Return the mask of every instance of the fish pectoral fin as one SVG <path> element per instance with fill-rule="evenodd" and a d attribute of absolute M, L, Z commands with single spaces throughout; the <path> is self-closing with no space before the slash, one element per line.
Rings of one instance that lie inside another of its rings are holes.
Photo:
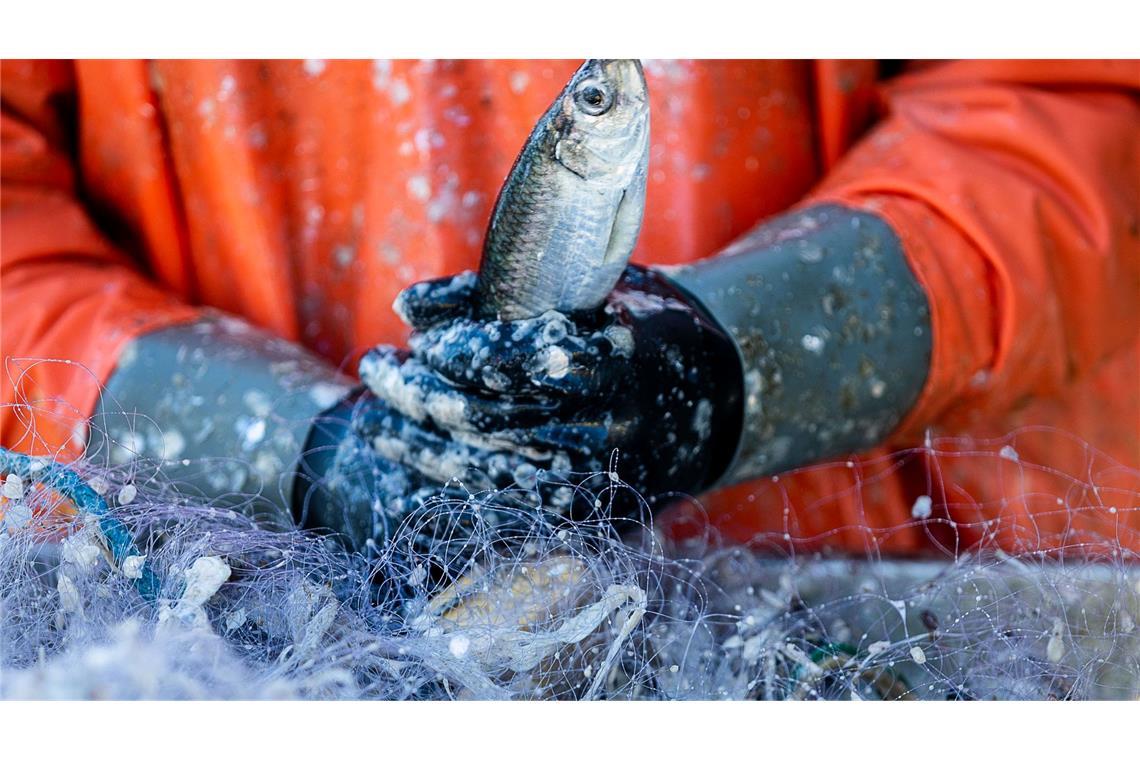
<path fill-rule="evenodd" d="M 623 191 L 615 212 L 603 264 L 609 264 L 628 259 L 637 240 L 642 220 L 644 205 L 644 191 L 632 191 L 628 188 Z"/>

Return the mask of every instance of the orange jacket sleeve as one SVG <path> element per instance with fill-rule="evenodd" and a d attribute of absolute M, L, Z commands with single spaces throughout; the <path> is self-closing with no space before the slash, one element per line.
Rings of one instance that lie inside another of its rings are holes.
<path fill-rule="evenodd" d="M 109 243 L 85 210 L 69 144 L 73 138 L 66 114 L 75 99 L 72 63 L 3 61 L 1 72 L 3 87 L 3 111 L 0 124 L 0 241 L 0 354 L 4 359 L 4 376 L 0 383 L 0 445 L 43 453 L 65 446 L 74 451 L 83 443 L 82 424 L 96 403 L 99 385 L 111 374 L 123 344 L 142 331 L 193 318 L 197 312 L 146 279 L 133 259 Z M 66 372 L 53 357 L 72 362 Z"/>
<path fill-rule="evenodd" d="M 831 200 L 871 210 L 886 218 L 901 236 L 910 262 L 931 299 L 934 346 L 931 372 L 920 400 L 900 432 L 905 438 L 932 424 L 997 416 L 1033 396 L 1048 396 L 1091 371 L 1110 355 L 1135 345 L 1140 324 L 1140 62 L 1089 62 L 970 61 L 926 66 L 889 83 L 884 92 L 885 118 L 837 166 L 811 200 Z"/>

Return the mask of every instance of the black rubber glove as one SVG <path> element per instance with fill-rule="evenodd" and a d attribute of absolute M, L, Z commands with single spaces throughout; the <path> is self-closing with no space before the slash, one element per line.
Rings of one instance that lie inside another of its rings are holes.
<path fill-rule="evenodd" d="M 536 318 L 509 322 L 476 319 L 475 278 L 469 273 L 418 284 L 404 291 L 396 303 L 397 311 L 413 329 L 410 355 L 385 347 L 372 350 L 361 362 L 361 376 L 374 392 L 407 417 L 447 432 L 452 442 L 435 451 L 442 455 L 458 444 L 507 457 L 521 476 L 528 466 L 581 473 L 610 469 L 646 498 L 673 492 L 697 493 L 715 482 L 732 460 L 740 434 L 742 411 L 742 371 L 737 351 L 730 339 L 691 297 L 659 273 L 631 265 L 599 311 L 566 316 L 553 311 Z"/>
<path fill-rule="evenodd" d="M 369 428 L 371 420 L 398 416 L 365 389 L 359 388 L 315 420 L 298 469 L 298 486 L 294 490 L 293 517 L 299 526 L 326 530 L 338 535 L 349 548 L 362 551 L 382 546 L 417 502 L 416 493 L 426 485 L 424 478 L 395 459 L 384 457 L 375 450 Z"/>
<path fill-rule="evenodd" d="M 315 420 L 297 476 L 302 486 L 295 489 L 294 520 L 303 527 L 321 529 L 337 534 L 350 548 L 368 552 L 386 547 L 407 517 L 433 499 L 467 501 L 475 498 L 485 506 L 482 518 L 503 529 L 511 509 L 495 510 L 495 503 L 506 507 L 533 506 L 545 500 L 529 486 L 535 485 L 537 468 L 518 455 L 490 452 L 453 440 L 427 419 L 413 420 L 362 386 Z M 559 502 L 558 490 L 565 490 L 560 501 L 568 503 L 569 493 L 564 481 L 547 483 L 546 501 Z M 463 526 L 455 523 L 446 530 L 463 532 Z"/>

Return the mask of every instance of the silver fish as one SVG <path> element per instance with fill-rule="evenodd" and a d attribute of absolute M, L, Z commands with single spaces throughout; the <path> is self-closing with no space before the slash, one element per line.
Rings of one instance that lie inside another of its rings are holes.
<path fill-rule="evenodd" d="M 570 312 L 597 307 L 617 282 L 634 248 L 642 224 L 649 148 L 649 100 L 643 71 L 639 61 L 589 59 L 580 67 L 531 132 L 498 196 L 485 240 L 479 275 L 482 316 L 510 320 L 537 316 L 549 310 Z"/>

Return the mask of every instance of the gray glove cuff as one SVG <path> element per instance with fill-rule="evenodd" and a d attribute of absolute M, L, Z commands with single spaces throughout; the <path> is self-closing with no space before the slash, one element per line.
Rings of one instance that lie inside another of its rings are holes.
<path fill-rule="evenodd" d="M 128 345 L 99 400 L 92 422 L 87 456 L 120 465 L 143 460 L 160 463 L 161 475 L 183 492 L 194 492 L 283 526 L 292 525 L 291 509 L 297 464 L 315 418 L 348 394 L 354 386 L 351 380 L 305 349 L 232 317 L 213 312 L 195 322 L 162 329 L 141 336 Z"/>
<path fill-rule="evenodd" d="M 932 343 L 928 299 L 905 258 L 901 241 L 887 223 L 875 215 L 834 205 L 822 205 L 781 216 L 758 227 L 713 259 L 669 271 L 669 277 L 696 296 L 733 338 L 741 356 L 744 375 L 744 423 L 738 452 L 719 485 L 738 482 L 872 447 L 886 439 L 916 402 L 929 372 Z"/>

